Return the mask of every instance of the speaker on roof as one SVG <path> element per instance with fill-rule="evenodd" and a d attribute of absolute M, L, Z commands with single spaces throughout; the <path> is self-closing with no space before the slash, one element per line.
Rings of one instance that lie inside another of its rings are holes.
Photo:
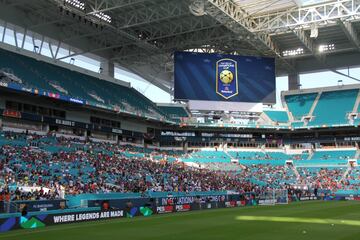
<path fill-rule="evenodd" d="M 311 28 L 310 38 L 317 38 L 318 36 L 318 29 L 316 25 L 313 25 Z"/>
<path fill-rule="evenodd" d="M 191 13 L 192 14 L 196 16 L 201 16 L 206 15 L 205 9 L 205 5 L 204 0 L 193 0 L 191 4 L 189 5 L 189 9 Z"/>

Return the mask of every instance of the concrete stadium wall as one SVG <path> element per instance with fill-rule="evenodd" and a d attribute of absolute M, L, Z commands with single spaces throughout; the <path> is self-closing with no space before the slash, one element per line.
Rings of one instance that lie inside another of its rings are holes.
<path fill-rule="evenodd" d="M 66 117 L 68 120 L 77 121 L 79 122 L 90 123 L 90 114 L 89 112 L 81 111 L 66 111 Z"/>
<path fill-rule="evenodd" d="M 147 128 L 148 126 L 144 124 L 133 122 L 125 120 L 122 120 L 121 123 L 121 128 L 125 130 L 134 131 L 145 133 L 147 132 Z"/>

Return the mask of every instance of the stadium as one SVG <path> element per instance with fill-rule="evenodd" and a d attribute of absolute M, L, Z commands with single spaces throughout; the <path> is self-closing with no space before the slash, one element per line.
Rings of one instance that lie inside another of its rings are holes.
<path fill-rule="evenodd" d="M 228 239 L 360 239 L 360 84 L 360 0 L 0 0 L 0 240 L 65 239 Z"/>

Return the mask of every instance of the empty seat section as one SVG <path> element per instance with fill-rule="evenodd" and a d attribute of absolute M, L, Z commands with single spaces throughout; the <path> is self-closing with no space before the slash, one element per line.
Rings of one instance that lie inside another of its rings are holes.
<path fill-rule="evenodd" d="M 305 94 L 289 95 L 285 96 L 285 100 L 287 104 L 289 110 L 294 118 L 294 120 L 301 120 L 302 117 L 308 115 L 311 108 L 317 96 L 317 93 L 308 93 L 310 94 Z"/>
<path fill-rule="evenodd" d="M 227 153 L 233 157 L 233 158 L 238 159 L 263 159 L 265 158 L 265 154 L 263 152 L 255 151 L 230 151 Z"/>
<path fill-rule="evenodd" d="M 91 103 L 115 106 L 136 114 L 140 113 L 158 118 L 168 118 L 166 114 L 161 110 L 151 101 L 134 89 L 97 78 L 51 64 L 18 54 L 4 50 L 0 50 L 0 70 L 10 73 L 14 75 L 22 81 L 17 83 L 27 87 L 37 88 L 52 92 L 83 99 Z"/>
<path fill-rule="evenodd" d="M 266 152 L 266 158 L 272 159 L 285 160 L 289 159 L 292 157 L 282 152 Z"/>
<path fill-rule="evenodd" d="M 186 160 L 188 161 L 204 163 L 217 162 L 230 162 L 231 159 L 225 152 L 221 151 L 198 151 L 200 152 L 195 152 L 191 154 L 191 158 Z"/>
<path fill-rule="evenodd" d="M 264 112 L 271 120 L 275 122 L 286 123 L 289 121 L 288 115 L 286 111 L 264 111 Z"/>
<path fill-rule="evenodd" d="M 357 150 L 341 150 L 337 151 L 315 151 L 311 159 L 318 160 L 329 160 L 346 159 L 350 159 L 355 157 L 356 151 Z"/>
<path fill-rule="evenodd" d="M 348 113 L 352 112 L 358 93 L 359 89 L 354 89 L 352 90 L 348 90 L 328 92 L 323 92 L 314 110 L 313 115 L 314 119 L 308 123 L 309 126 L 331 124 L 346 124 L 349 122 L 347 116 Z"/>
<path fill-rule="evenodd" d="M 160 109 L 164 112 L 170 117 L 176 119 L 178 119 L 184 117 L 189 117 L 188 113 L 186 111 L 183 107 L 179 106 L 159 106 Z"/>

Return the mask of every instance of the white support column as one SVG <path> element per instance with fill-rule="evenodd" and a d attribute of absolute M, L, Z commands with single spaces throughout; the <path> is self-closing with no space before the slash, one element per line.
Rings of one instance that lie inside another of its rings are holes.
<path fill-rule="evenodd" d="M 13 32 L 15 44 L 16 48 L 18 48 L 18 42 L 16 29 L 14 29 Z"/>
<path fill-rule="evenodd" d="M 6 21 L 3 27 L 2 39 L 1 42 L 4 42 L 5 38 L 6 31 L 7 27 L 7 23 Z"/>
<path fill-rule="evenodd" d="M 43 129 L 42 130 L 46 132 L 47 133 L 48 133 L 50 129 L 48 124 L 44 125 L 43 124 Z"/>
<path fill-rule="evenodd" d="M 21 49 L 24 49 L 25 42 L 27 34 L 27 28 L 25 28 L 23 37 L 21 47 Z"/>
<path fill-rule="evenodd" d="M 45 35 L 42 35 L 41 40 L 41 42 L 39 50 L 39 54 L 41 55 L 44 42 L 45 37 L 43 36 Z"/>
<path fill-rule="evenodd" d="M 100 66 L 100 70 L 99 72 L 104 75 L 114 78 L 115 70 L 114 62 L 113 62 L 109 60 L 105 60 L 101 62 Z"/>
<path fill-rule="evenodd" d="M 184 142 L 183 143 L 183 150 L 186 154 L 188 151 L 188 142 L 186 141 Z"/>
<path fill-rule="evenodd" d="M 313 104 L 308 114 L 308 116 L 313 116 L 313 113 L 315 109 L 322 94 L 322 91 L 320 91 L 315 99 Z"/>
<path fill-rule="evenodd" d="M 360 101 L 360 91 L 359 89 L 358 95 L 353 108 L 353 112 L 352 110 L 353 113 L 357 113 L 358 107 L 359 109 Z"/>
<path fill-rule="evenodd" d="M 288 77 L 288 82 L 289 90 L 298 90 L 300 86 L 300 78 L 298 73 L 293 73 L 295 74 L 289 74 Z"/>

